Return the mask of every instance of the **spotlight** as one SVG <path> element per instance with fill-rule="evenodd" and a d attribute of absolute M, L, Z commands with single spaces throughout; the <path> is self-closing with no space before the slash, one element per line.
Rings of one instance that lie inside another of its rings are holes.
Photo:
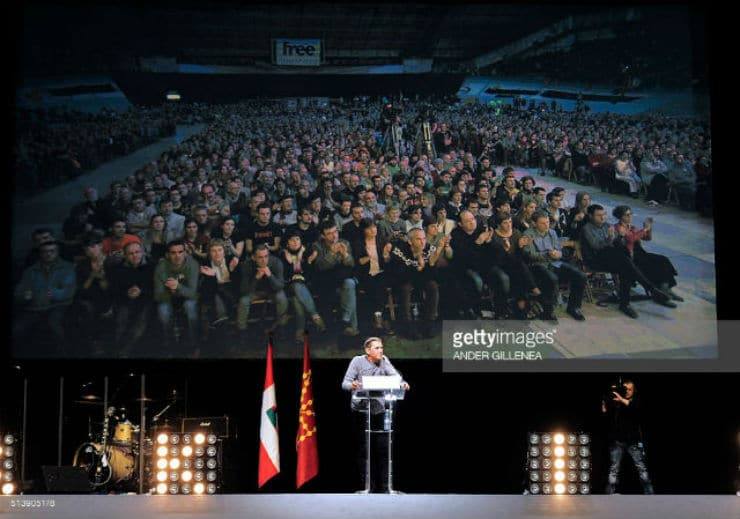
<path fill-rule="evenodd" d="M 0 433 L 0 480 L 3 484 L 0 488 L 1 495 L 9 495 L 16 494 L 18 490 L 18 482 L 16 479 L 16 472 L 18 463 L 15 457 L 16 453 L 16 446 L 19 442 L 18 436 L 10 433 Z"/>
<path fill-rule="evenodd" d="M 573 432 L 530 432 L 527 436 L 527 458 L 526 469 L 528 473 L 527 493 L 531 495 L 572 495 L 590 493 L 591 461 L 590 437 L 587 433 Z"/>
<path fill-rule="evenodd" d="M 150 493 L 164 494 L 216 494 L 220 486 L 221 468 L 221 443 L 216 435 L 208 431 L 201 431 L 184 434 L 163 432 L 157 435 L 156 442 L 157 446 L 148 462 L 152 476 L 150 487 Z"/>

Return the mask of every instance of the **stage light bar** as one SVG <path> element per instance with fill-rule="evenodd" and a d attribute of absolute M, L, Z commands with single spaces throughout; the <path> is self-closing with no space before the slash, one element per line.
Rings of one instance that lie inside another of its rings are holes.
<path fill-rule="evenodd" d="M 554 431 L 550 432 L 530 432 L 527 436 L 528 445 L 527 450 L 526 470 L 528 474 L 526 492 L 531 495 L 580 495 L 590 494 L 591 486 L 591 439 L 589 434 L 581 432 L 571 432 Z"/>
<path fill-rule="evenodd" d="M 14 495 L 18 493 L 19 487 L 19 482 L 17 481 L 18 471 L 18 463 L 16 459 L 17 450 L 17 446 L 19 442 L 17 435 L 10 433 L 0 433 L 0 495 Z"/>
<path fill-rule="evenodd" d="M 216 494 L 221 486 L 222 460 L 221 443 L 216 435 L 204 431 L 191 434 L 161 433 L 156 436 L 156 446 L 152 451 L 152 456 L 149 463 L 151 476 L 150 493 L 160 495 L 193 495 Z"/>

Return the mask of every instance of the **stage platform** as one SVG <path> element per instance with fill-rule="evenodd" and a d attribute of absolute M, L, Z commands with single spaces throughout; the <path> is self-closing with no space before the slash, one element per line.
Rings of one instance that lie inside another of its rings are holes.
<path fill-rule="evenodd" d="M 0 498 L 0 516 L 11 518 L 98 519 L 122 519 L 160 517 L 171 519 L 217 518 L 264 519 L 354 519 L 391 517 L 395 519 L 448 519 L 452 518 L 479 519 L 520 519 L 541 517 L 556 518 L 593 518 L 616 519 L 632 518 L 711 519 L 728 519 L 740 517 L 740 498 L 731 495 L 647 496 L 638 495 L 556 496 L 468 495 L 378 495 L 314 494 L 267 494 L 261 495 L 183 496 L 67 496 L 31 495 Z"/>

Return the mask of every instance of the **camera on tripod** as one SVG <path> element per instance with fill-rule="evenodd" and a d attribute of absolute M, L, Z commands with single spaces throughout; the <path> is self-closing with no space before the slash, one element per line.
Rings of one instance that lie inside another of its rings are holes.
<path fill-rule="evenodd" d="M 627 397 L 626 396 L 626 389 L 624 386 L 623 380 L 620 376 L 616 381 L 614 381 L 610 384 L 608 390 L 604 391 L 603 398 L 604 402 L 609 403 L 613 403 L 614 393 L 616 393 L 623 398 Z"/>

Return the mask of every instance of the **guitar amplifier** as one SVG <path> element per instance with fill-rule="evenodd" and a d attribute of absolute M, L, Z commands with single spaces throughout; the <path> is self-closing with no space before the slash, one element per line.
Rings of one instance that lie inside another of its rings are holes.
<path fill-rule="evenodd" d="M 193 432 L 207 430 L 214 434 L 221 439 L 229 439 L 229 416 L 219 416 L 217 417 L 199 417 L 183 418 L 181 424 L 181 433 L 191 433 Z"/>

